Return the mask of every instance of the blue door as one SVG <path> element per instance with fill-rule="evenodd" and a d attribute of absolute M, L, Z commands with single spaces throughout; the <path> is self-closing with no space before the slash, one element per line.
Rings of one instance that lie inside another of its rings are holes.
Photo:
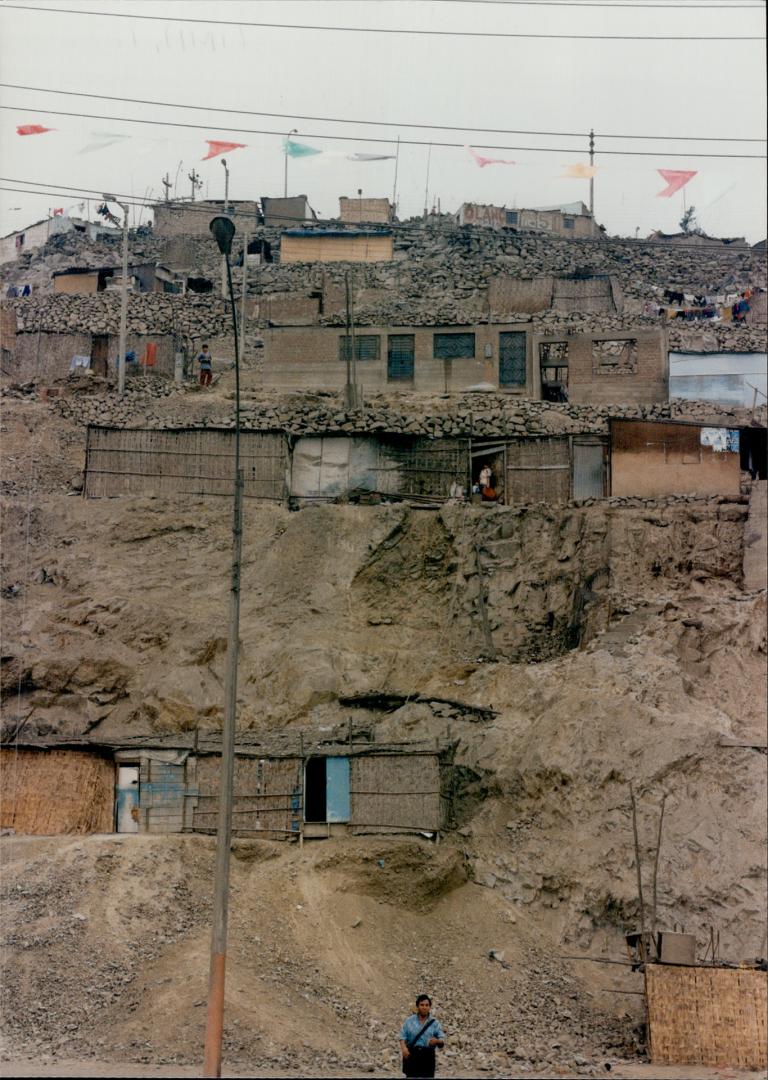
<path fill-rule="evenodd" d="M 326 762 L 326 822 L 348 822 L 350 817 L 350 776 L 349 759 L 345 757 L 327 757 Z"/>

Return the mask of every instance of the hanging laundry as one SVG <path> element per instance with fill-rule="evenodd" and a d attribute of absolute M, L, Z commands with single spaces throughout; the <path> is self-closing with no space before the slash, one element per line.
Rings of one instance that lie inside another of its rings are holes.
<path fill-rule="evenodd" d="M 687 184 L 697 173 L 697 171 L 659 169 L 657 170 L 667 183 L 667 187 L 661 191 L 657 193 L 657 197 L 670 197 Z"/>

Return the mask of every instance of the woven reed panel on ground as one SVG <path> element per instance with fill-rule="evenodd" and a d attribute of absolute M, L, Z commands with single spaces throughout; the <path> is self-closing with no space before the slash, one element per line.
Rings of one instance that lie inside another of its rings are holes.
<path fill-rule="evenodd" d="M 19 835 L 47 835 L 113 833 L 115 768 L 112 761 L 91 753 L 61 750 L 29 750 L 5 748 L 0 751 L 3 795 L 0 805 L 0 827 L 11 829 Z"/>
<path fill-rule="evenodd" d="M 646 972 L 651 1057 L 654 1064 L 689 1064 L 763 1070 L 768 1064 L 768 973 L 753 970 L 649 965 Z"/>

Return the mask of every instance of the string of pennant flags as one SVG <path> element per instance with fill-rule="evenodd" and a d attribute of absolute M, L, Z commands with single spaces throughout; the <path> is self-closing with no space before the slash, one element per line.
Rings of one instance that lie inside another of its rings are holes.
<path fill-rule="evenodd" d="M 366 153 L 348 153 L 323 150 L 292 139 L 287 135 L 283 140 L 282 153 L 293 159 L 303 159 L 321 155 L 325 158 L 338 158 L 358 163 L 363 163 L 395 160 L 396 154 Z M 697 174 L 697 170 L 686 170 L 658 168 L 657 171 L 667 185 L 657 193 L 655 197 L 668 198 L 678 192 Z M 133 136 L 109 132 L 93 132 L 90 141 L 78 152 L 88 153 L 116 145 Z M 216 139 L 206 139 L 207 152 L 200 160 L 205 161 L 236 150 L 247 148 L 247 144 Z M 600 167 L 582 163 L 565 164 L 558 178 L 585 180 L 594 178 Z M 513 160 L 490 157 L 481 154 L 473 147 L 466 145 L 464 149 L 477 166 L 482 169 L 491 166 L 515 166 L 520 164 Z M 19 136 L 30 136 L 51 133 L 59 130 L 38 124 L 19 124 L 16 129 Z"/>

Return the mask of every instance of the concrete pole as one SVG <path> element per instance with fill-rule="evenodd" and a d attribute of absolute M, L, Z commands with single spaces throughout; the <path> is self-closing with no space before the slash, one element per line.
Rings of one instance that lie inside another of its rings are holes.
<path fill-rule="evenodd" d="M 119 327 L 118 381 L 118 396 L 123 397 L 125 390 L 125 362 L 127 330 L 128 272 L 128 205 L 119 203 L 124 215 L 122 245 L 122 276 L 120 322 Z"/>
<path fill-rule="evenodd" d="M 235 417 L 233 541 L 225 692 L 216 858 L 207 1016 L 203 1075 L 208 1078 L 221 1077 L 221 1070 L 228 918 L 230 860 L 234 779 L 239 632 L 241 555 L 242 545 L 242 505 L 244 478 L 240 466 L 240 390 L 238 334 L 236 313 L 229 260 L 225 254 L 234 333 L 235 361 Z"/>
<path fill-rule="evenodd" d="M 244 236 L 243 258 L 242 281 L 241 308 L 240 331 L 240 353 L 241 357 L 245 357 L 245 338 L 246 316 L 247 276 L 248 254 L 248 246 L 249 238 L 247 232 Z"/>
<path fill-rule="evenodd" d="M 589 185 L 590 213 L 594 219 L 594 176 L 590 176 Z M 594 132 L 591 128 L 590 132 L 589 153 L 589 159 L 590 167 L 594 166 Z"/>

